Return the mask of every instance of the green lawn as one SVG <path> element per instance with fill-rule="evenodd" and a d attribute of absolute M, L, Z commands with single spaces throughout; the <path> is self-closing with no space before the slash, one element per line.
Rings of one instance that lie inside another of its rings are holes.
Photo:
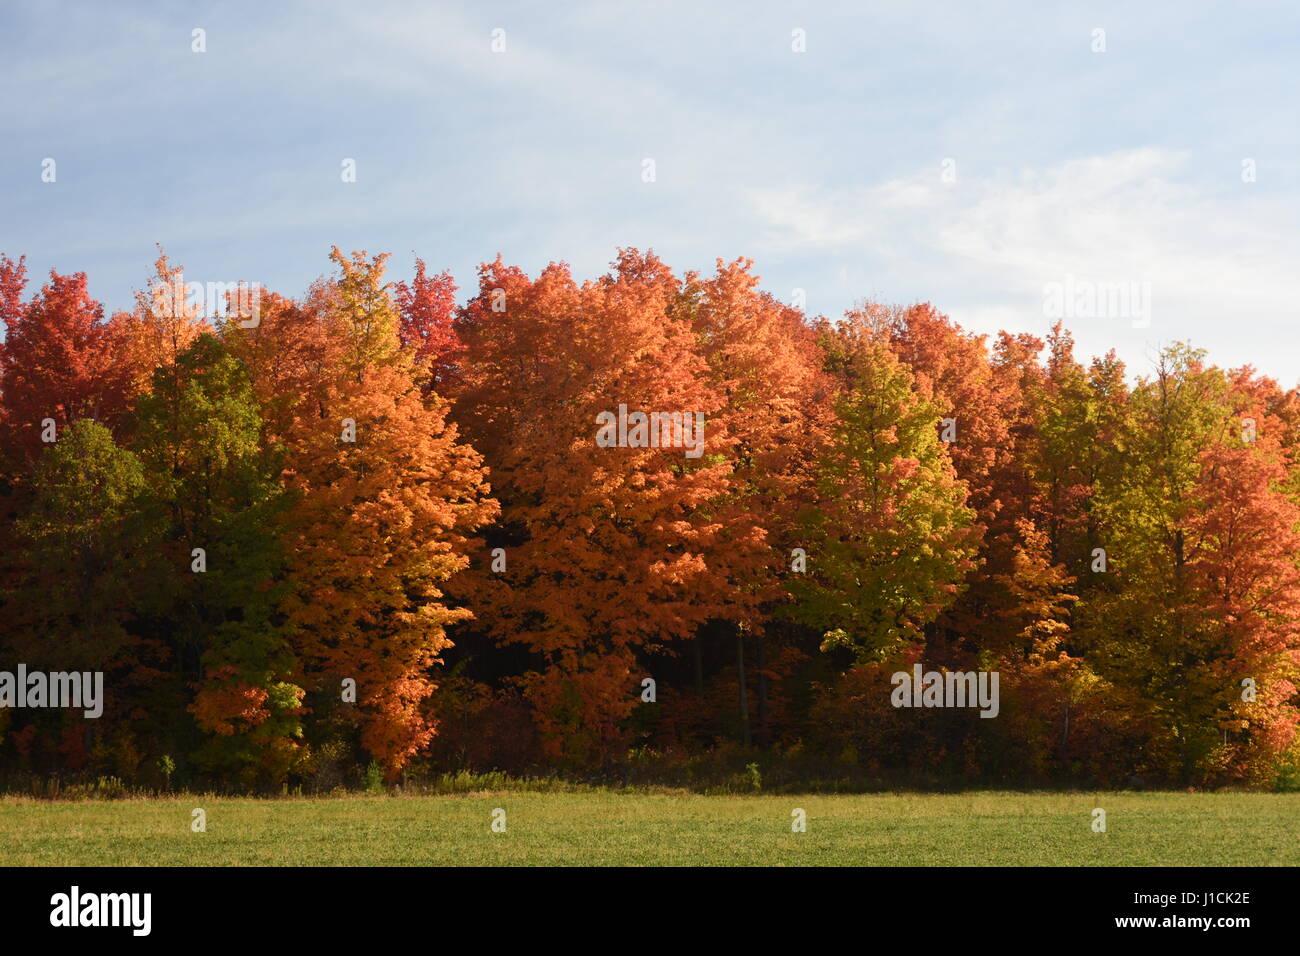
<path fill-rule="evenodd" d="M 358 796 L 272 800 L 189 797 L 181 799 L 51 803 L 0 797 L 0 865 L 537 865 L 541 864 L 668 865 L 1300 865 L 1300 794 L 1077 793 L 1071 794 L 1008 793 L 763 796 L 711 796 L 624 792 L 539 793 L 514 791 L 423 797 Z M 798 806 L 807 812 L 807 832 L 791 833 L 792 810 Z M 207 833 L 191 833 L 191 809 L 206 810 Z M 1092 832 L 1093 808 L 1106 810 L 1107 833 Z M 493 809 L 506 810 L 506 833 L 491 832 Z"/>

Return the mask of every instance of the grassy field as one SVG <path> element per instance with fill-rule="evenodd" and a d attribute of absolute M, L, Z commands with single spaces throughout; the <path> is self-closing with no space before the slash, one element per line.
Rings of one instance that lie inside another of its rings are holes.
<path fill-rule="evenodd" d="M 615 791 L 565 793 L 499 792 L 417 797 L 356 796 L 263 800 L 189 796 L 175 799 L 51 803 L 0 797 L 0 864 L 9 865 L 719 865 L 1300 865 L 1300 794 L 1079 793 L 1075 794 L 998 793 L 770 796 L 712 796 Z M 191 833 L 191 810 L 205 809 L 207 832 Z M 807 832 L 791 833 L 792 809 L 806 810 Z M 492 833 L 491 820 L 495 808 L 506 810 L 506 833 Z M 1092 832 L 1092 810 L 1105 809 L 1107 833 Z"/>

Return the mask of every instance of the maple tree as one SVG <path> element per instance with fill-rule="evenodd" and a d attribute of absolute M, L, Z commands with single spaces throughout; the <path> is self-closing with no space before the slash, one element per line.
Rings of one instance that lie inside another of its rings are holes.
<path fill-rule="evenodd" d="M 42 433 L 49 433 L 45 423 L 52 420 L 55 433 L 79 418 L 93 418 L 114 423 L 126 409 L 128 382 L 122 372 L 102 306 L 88 295 L 86 274 L 60 275 L 52 270 L 49 280 L 23 308 L 16 300 L 17 271 L 11 270 L 7 281 L 11 291 L 4 294 L 6 341 L 0 360 L 4 386 L 5 442 L 14 454 L 34 458 L 43 446 Z"/>
<path fill-rule="evenodd" d="M 1204 364 L 1204 354 L 1178 344 L 1163 351 L 1155 376 L 1140 382 L 1131 395 L 1122 469 L 1113 485 L 1101 488 L 1100 501 L 1108 529 L 1106 547 L 1115 584 L 1087 600 L 1085 633 L 1098 672 L 1143 691 L 1144 700 L 1164 728 L 1169 773 L 1183 780 L 1210 778 L 1227 763 L 1231 747 L 1226 730 L 1251 727 L 1241 713 L 1254 713 L 1262 728 L 1278 718 L 1267 705 L 1292 694 L 1287 661 L 1295 652 L 1295 636 L 1288 622 L 1295 608 L 1295 506 L 1276 488 L 1285 472 L 1274 440 L 1246 448 L 1235 413 L 1230 381 L 1222 371 Z M 1262 706 L 1242 707 L 1240 680 L 1248 676 L 1267 687 Z"/>
<path fill-rule="evenodd" d="M 425 262 L 417 257 L 415 275 L 411 282 L 397 282 L 393 289 L 393 296 L 400 313 L 399 336 L 403 345 L 414 348 L 416 361 L 429 364 L 432 384 L 436 388 L 445 388 L 454 374 L 461 345 L 454 327 L 456 286 L 449 272 L 428 276 Z"/>
<path fill-rule="evenodd" d="M 144 392 L 151 387 L 156 369 L 170 367 L 181 353 L 201 334 L 209 329 L 201 308 L 190 301 L 182 267 L 172 265 L 162 249 L 154 263 L 155 271 L 146 290 L 137 292 L 135 307 L 129 311 L 115 313 L 110 322 L 111 332 L 122 374 L 128 376 L 133 394 Z"/>
<path fill-rule="evenodd" d="M 25 258 L 21 256 L 16 263 L 7 256 L 0 255 L 0 320 L 6 332 L 21 320 L 23 311 L 23 292 L 27 283 Z M 3 343 L 0 343 L 0 357 L 3 357 Z"/>
<path fill-rule="evenodd" d="M 284 436 L 287 486 L 295 500 L 283 520 L 284 543 L 291 562 L 284 608 L 308 687 L 318 692 L 317 702 L 337 701 L 342 680 L 355 680 L 363 743 L 391 779 L 431 739 L 434 729 L 422 707 L 436 686 L 427 673 L 449 643 L 445 629 L 471 612 L 444 602 L 441 584 L 468 563 L 469 535 L 495 513 L 478 453 L 458 439 L 458 429 L 446 420 L 447 405 L 436 395 L 424 395 L 415 376 L 411 351 L 402 347 L 398 335 L 398 313 L 383 281 L 385 257 L 345 256 L 335 249 L 332 257 L 341 270 L 325 309 L 334 311 L 328 324 L 341 338 L 335 363 L 320 369 L 324 378 L 315 402 L 306 402 Z"/>
<path fill-rule="evenodd" d="M 582 761 L 606 758 L 621 739 L 616 727 L 634 705 L 633 652 L 686 639 L 733 600 L 723 570 L 705 559 L 729 523 L 706 509 L 728 490 L 730 436 L 716 414 L 723 402 L 707 381 L 688 318 L 672 313 L 680 288 L 667 268 L 651 255 L 624 251 L 607 277 L 578 286 L 563 266 L 551 265 L 535 281 L 498 260 L 481 268 L 479 295 L 468 304 L 459 327 L 466 349 L 466 383 L 457 394 L 457 415 L 471 441 L 484 452 L 502 508 L 500 535 L 489 534 L 487 544 L 505 546 L 508 571 L 496 576 L 485 559 L 477 572 L 478 602 L 500 632 L 539 655 L 544 667 L 526 676 L 544 740 L 556 757 Z M 620 406 L 633 410 L 675 412 L 707 421 L 701 456 L 689 458 L 684 447 L 598 447 L 597 416 Z M 762 547 L 761 536 L 750 526 L 727 540 L 738 551 Z"/>
<path fill-rule="evenodd" d="M 731 606 L 711 613 L 734 628 L 737 667 L 735 696 L 741 706 L 742 740 L 751 740 L 746 681 L 746 647 L 751 648 L 759 742 L 770 741 L 769 715 L 774 703 L 773 686 L 789 674 L 780 663 L 794 661 L 778 609 L 789 600 L 789 556 L 800 541 L 795 514 L 812 497 L 813 463 L 831 418 L 832 383 L 823 371 L 817 337 L 800 312 L 760 290 L 751 260 L 739 259 L 729 263 L 718 260 L 714 275 L 686 274 L 673 312 L 688 316 L 696 335 L 708 385 L 722 400 L 722 405 L 709 419 L 710 428 L 728 437 L 726 442 L 710 440 L 710 452 L 724 456 L 730 465 L 726 493 L 709 505 L 721 531 L 703 553 L 704 561 L 720 571 Z M 697 666 L 709 631 L 702 629 L 691 643 Z"/>
<path fill-rule="evenodd" d="M 937 430 L 939 405 L 914 389 L 911 377 L 884 340 L 861 320 L 850 318 L 836 330 L 835 370 L 845 381 L 845 390 L 836 404 L 837 422 L 817 465 L 817 502 L 804 519 L 810 536 L 810 572 L 807 582 L 793 585 L 800 599 L 796 614 L 826 631 L 825 647 L 850 647 L 860 659 L 881 658 L 923 638 L 923 628 L 957 597 L 965 574 L 972 569 L 978 541 L 973 511 L 965 506 L 966 488 L 959 482 Z"/>
<path fill-rule="evenodd" d="M 273 781 L 281 780 L 296 756 L 302 690 L 293 682 L 296 666 L 283 625 L 275 619 L 284 558 L 272 527 L 283 506 L 277 449 L 261 443 L 262 422 L 245 369 L 211 333 L 203 333 L 168 366 L 156 370 L 152 391 L 141 398 L 137 409 L 138 447 L 157 501 L 166 511 L 169 527 L 165 549 L 179 593 L 173 598 L 170 631 L 177 674 L 198 686 L 190 709 L 202 731 L 212 735 L 196 754 L 200 766 L 227 769 L 255 780 L 260 772 Z"/>

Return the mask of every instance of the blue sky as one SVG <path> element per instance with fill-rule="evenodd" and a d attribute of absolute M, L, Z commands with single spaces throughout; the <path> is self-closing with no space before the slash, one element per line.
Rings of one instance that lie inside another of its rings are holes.
<path fill-rule="evenodd" d="M 393 278 L 409 276 L 414 253 L 472 288 L 477 263 L 501 255 L 531 272 L 562 259 L 582 278 L 602 273 L 619 246 L 651 247 L 677 269 L 710 269 L 716 258 L 752 257 L 767 289 L 788 302 L 802 288 L 809 312 L 836 316 L 859 300 L 930 301 L 974 331 L 1044 331 L 1053 321 L 1043 305 L 1051 283 L 1118 284 L 1149 293 L 1149 325 L 1124 314 L 1084 315 L 1068 321 L 1085 355 L 1114 348 L 1140 372 L 1160 343 L 1189 339 L 1222 365 L 1252 364 L 1290 386 L 1300 380 L 1300 14 L 1295 4 L 1110 3 L 460 3 L 18 3 L 0 6 L 0 252 L 27 256 L 32 271 L 84 271 L 111 312 L 148 281 L 157 242 L 193 281 L 252 281 L 294 295 L 327 269 L 329 246 L 393 252 Z M 191 52 L 193 29 L 206 30 L 207 53 Z M 56 182 L 41 182 L 43 159 L 56 159 Z M 342 182 L 343 159 L 356 160 L 357 182 Z M 505 53 L 491 51 L 493 30 L 505 30 Z M 806 52 L 794 52 L 793 30 L 804 30 Z M 654 160 L 655 181 L 643 182 L 643 160 Z"/>

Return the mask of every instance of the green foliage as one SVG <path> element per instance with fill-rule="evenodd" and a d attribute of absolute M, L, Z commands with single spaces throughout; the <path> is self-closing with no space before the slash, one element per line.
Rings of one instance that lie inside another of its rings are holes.
<path fill-rule="evenodd" d="M 175 772 L 176 766 L 174 761 L 170 755 L 163 755 L 157 760 L 158 768 L 164 779 L 165 785 L 170 790 L 172 774 Z"/>
<path fill-rule="evenodd" d="M 107 427 L 90 420 L 80 420 L 67 427 L 57 442 L 47 448 L 35 468 L 30 508 L 16 523 L 16 533 L 25 550 L 14 590 L 9 594 L 11 651 L 31 666 L 75 667 L 99 670 L 120 665 L 138 642 L 126 624 L 155 605 L 149 589 L 135 584 L 160 573 L 156 552 L 162 536 L 161 518 L 152 501 L 142 465 L 136 454 L 117 445 Z M 22 600 L 25 595 L 40 595 L 40 600 Z"/>
<path fill-rule="evenodd" d="M 279 450 L 263 442 L 261 416 L 246 370 L 215 337 L 205 334 L 196 339 L 171 366 L 156 371 L 153 391 L 140 399 L 137 416 L 140 448 L 154 493 L 171 516 L 169 538 L 175 567 L 169 577 L 181 583 L 173 608 L 177 659 L 183 675 L 202 684 L 191 710 L 208 736 L 194 755 L 200 768 L 238 773 L 247 781 L 282 782 L 297 757 L 302 691 L 292 680 L 296 664 L 276 607 L 283 591 L 284 553 L 275 531 L 275 520 L 287 501 L 279 482 Z M 203 571 L 194 571 L 195 549 L 202 549 Z"/>
<path fill-rule="evenodd" d="M 965 493 L 940 442 L 938 407 L 916 392 L 911 376 L 881 341 L 858 341 L 842 358 L 847 387 L 836 408 L 837 423 L 816 467 L 818 501 L 803 517 L 812 556 L 808 578 L 793 582 L 795 619 L 825 629 L 824 649 L 845 645 L 865 660 L 921 639 L 924 628 L 953 600 L 975 554 L 972 511 L 964 505 Z"/>

